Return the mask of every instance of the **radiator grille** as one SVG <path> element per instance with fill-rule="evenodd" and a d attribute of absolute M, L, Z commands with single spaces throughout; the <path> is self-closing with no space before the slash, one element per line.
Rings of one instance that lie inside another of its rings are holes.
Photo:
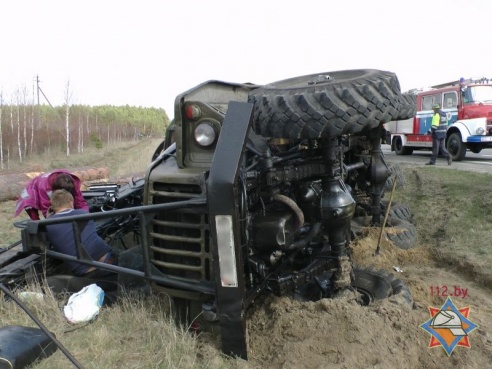
<path fill-rule="evenodd" d="M 171 276 L 197 281 L 211 281 L 213 277 L 211 273 L 211 267 L 212 257 L 210 247 L 210 239 L 208 217 L 204 210 L 196 208 L 185 208 L 181 209 L 162 212 L 153 219 L 150 236 L 154 263 L 162 272 Z M 196 185 L 189 185 L 154 183 L 152 203 L 159 204 L 191 199 L 201 195 L 201 188 Z"/>

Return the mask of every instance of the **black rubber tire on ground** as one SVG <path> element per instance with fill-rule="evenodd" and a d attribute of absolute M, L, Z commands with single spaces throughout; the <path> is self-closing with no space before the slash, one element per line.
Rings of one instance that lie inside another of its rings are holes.
<path fill-rule="evenodd" d="M 353 265 L 351 276 L 351 287 L 357 291 L 360 295 L 358 301 L 362 305 L 366 306 L 378 301 L 389 298 L 394 302 L 410 308 L 413 306 L 413 300 L 411 292 L 404 282 L 398 279 L 391 273 L 371 267 L 364 267 Z M 317 284 L 312 281 L 297 289 L 294 293 L 292 297 L 297 300 L 302 301 L 317 301 L 324 297 Z M 344 290 L 335 292 L 334 297 L 339 296 L 338 292 L 342 292 L 342 297 Z M 320 276 L 322 279 L 330 276 L 325 274 Z"/>
<path fill-rule="evenodd" d="M 395 277 L 393 273 L 388 273 L 388 279 L 390 282 L 392 289 L 392 295 L 389 297 L 396 302 L 406 306 L 413 309 L 413 297 L 409 288 L 403 281 Z M 399 301 L 395 299 L 401 299 Z"/>
<path fill-rule="evenodd" d="M 397 137 L 394 138 L 394 144 L 393 142 L 395 154 L 398 155 L 410 155 L 413 153 L 413 149 L 403 146 L 403 144 L 401 139 L 402 138 L 397 136 Z"/>
<path fill-rule="evenodd" d="M 417 239 L 416 226 L 408 220 L 404 220 L 390 215 L 388 218 L 387 223 L 385 227 L 384 234 L 395 246 L 401 249 L 406 250 L 413 248 L 417 246 Z M 366 236 L 368 228 L 376 228 L 371 224 L 372 220 L 372 216 L 361 216 L 352 218 L 350 225 L 350 236 L 352 241 L 358 238 Z M 385 216 L 382 213 L 381 220 L 382 222 Z"/>
<path fill-rule="evenodd" d="M 400 302 L 412 308 L 413 300 L 411 292 L 404 282 L 398 279 L 391 273 L 381 270 L 377 270 L 371 267 L 365 268 L 354 266 L 353 271 L 353 277 L 352 286 L 362 295 L 361 297 L 363 305 L 369 305 L 373 302 L 391 297 L 401 297 Z"/>
<path fill-rule="evenodd" d="M 396 246 L 401 249 L 407 250 L 412 248 L 416 246 L 417 242 L 416 227 L 411 222 L 397 218 L 389 217 L 385 229 L 385 234 L 388 239 Z"/>
<path fill-rule="evenodd" d="M 451 154 L 453 162 L 454 161 L 461 161 L 465 158 L 466 154 L 466 146 L 462 141 L 460 133 L 456 132 L 453 132 L 449 137 L 446 144 L 447 151 Z"/>
<path fill-rule="evenodd" d="M 407 205 L 398 203 L 392 202 L 391 207 L 389 214 L 389 218 L 394 219 L 400 219 L 412 223 L 413 215 Z M 381 201 L 382 214 L 385 215 L 387 210 L 388 201 Z"/>
<path fill-rule="evenodd" d="M 266 137 L 297 139 L 306 138 L 310 139 L 336 137 L 349 133 L 355 134 L 378 127 L 383 123 L 398 119 L 401 107 L 401 94 L 399 82 L 395 74 L 391 72 L 365 69 L 329 72 L 292 78 L 272 83 L 253 90 L 249 94 L 248 101 L 254 103 L 253 118 L 253 127 L 256 133 Z"/>
<path fill-rule="evenodd" d="M 396 177 L 396 188 L 403 188 L 405 184 L 405 178 L 400 166 L 397 164 L 389 164 L 388 167 L 390 174 L 387 179 L 385 183 L 384 190 L 387 191 L 391 191 L 393 187 L 393 182 Z"/>

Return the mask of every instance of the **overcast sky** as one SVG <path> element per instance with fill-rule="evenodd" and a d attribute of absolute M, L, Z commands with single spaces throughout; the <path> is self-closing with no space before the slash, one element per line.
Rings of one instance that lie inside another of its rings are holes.
<path fill-rule="evenodd" d="M 492 76 L 491 26 L 492 0 L 415 0 L 409 1 L 385 0 L 310 0 L 296 1 L 274 0 L 202 0 L 164 1 L 88 0 L 80 1 L 58 0 L 0 0 L 0 87 L 5 102 L 12 98 L 16 89 L 26 87 L 32 92 L 35 76 L 39 74 L 40 86 L 53 105 L 63 105 L 66 82 L 70 81 L 73 103 L 92 105 L 128 105 L 164 108 L 171 119 L 174 115 L 174 100 L 176 95 L 202 82 L 212 79 L 233 82 L 248 82 L 263 84 L 296 76 L 348 69 L 371 68 L 396 72 L 403 90 L 442 83 L 461 78 Z"/>

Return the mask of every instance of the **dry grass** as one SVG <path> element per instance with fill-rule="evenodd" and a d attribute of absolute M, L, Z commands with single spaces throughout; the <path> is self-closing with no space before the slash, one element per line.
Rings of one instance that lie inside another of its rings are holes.
<path fill-rule="evenodd" d="M 83 153 L 72 152 L 68 158 L 63 151 L 55 152 L 46 152 L 26 159 L 21 163 L 15 162 L 5 163 L 5 167 L 4 171 L 47 171 L 59 168 L 71 168 L 85 166 L 107 166 L 110 170 L 111 175 L 114 176 L 136 172 L 145 170 L 151 159 L 153 153 L 162 139 L 151 138 L 148 138 L 137 141 L 110 144 L 100 149 L 92 147 L 86 148 Z"/>
<path fill-rule="evenodd" d="M 174 325 L 169 315 L 169 297 L 162 295 L 152 295 L 144 297 L 131 294 L 114 305 L 103 307 L 94 322 L 74 325 L 67 322 L 63 315 L 63 306 L 66 301 L 57 299 L 51 295 L 45 295 L 43 301 L 26 301 L 27 306 L 77 361 L 85 368 L 125 368 L 132 369 L 155 368 L 231 368 L 234 360 L 223 357 L 218 351 L 206 358 L 200 351 L 200 340 Z M 24 312 L 11 300 L 1 299 L 0 304 L 0 326 L 17 325 L 37 327 Z M 33 365 L 37 369 L 64 369 L 74 366 L 61 350 L 57 350 L 53 355 Z M 39 285 L 33 284 L 26 289 L 35 292 L 41 292 Z"/>
<path fill-rule="evenodd" d="M 490 196 L 490 182 L 492 178 L 489 174 L 443 169 L 437 170 L 433 168 L 409 166 L 403 166 L 406 182 L 404 188 L 396 193 L 396 201 L 407 204 L 414 215 L 414 220 L 417 225 L 417 231 L 423 245 L 427 246 L 436 259 L 450 267 L 454 267 L 463 273 L 483 284 L 491 286 L 492 276 L 492 245 L 489 241 L 490 228 L 492 227 L 492 200 Z"/>
<path fill-rule="evenodd" d="M 6 202 L 2 202 L 0 208 L 0 247 L 5 247 L 16 241 L 20 240 L 20 230 L 13 225 L 14 220 L 21 220 L 21 216 L 19 219 L 13 219 L 13 217 L 15 206 L 15 201 L 8 201 Z"/>

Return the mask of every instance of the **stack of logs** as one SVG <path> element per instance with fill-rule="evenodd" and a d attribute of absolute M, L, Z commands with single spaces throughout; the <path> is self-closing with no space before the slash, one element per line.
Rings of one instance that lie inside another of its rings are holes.
<path fill-rule="evenodd" d="M 31 179 L 44 173 L 45 172 L 31 172 L 27 173 L 9 173 L 0 175 L 0 201 L 5 201 L 16 200 L 26 185 Z M 104 182 L 108 180 L 109 176 L 109 172 L 108 168 L 97 168 L 84 167 L 80 168 L 74 168 L 69 170 L 79 177 L 83 183 L 82 190 L 84 190 L 86 185 L 90 184 L 92 182 Z"/>

